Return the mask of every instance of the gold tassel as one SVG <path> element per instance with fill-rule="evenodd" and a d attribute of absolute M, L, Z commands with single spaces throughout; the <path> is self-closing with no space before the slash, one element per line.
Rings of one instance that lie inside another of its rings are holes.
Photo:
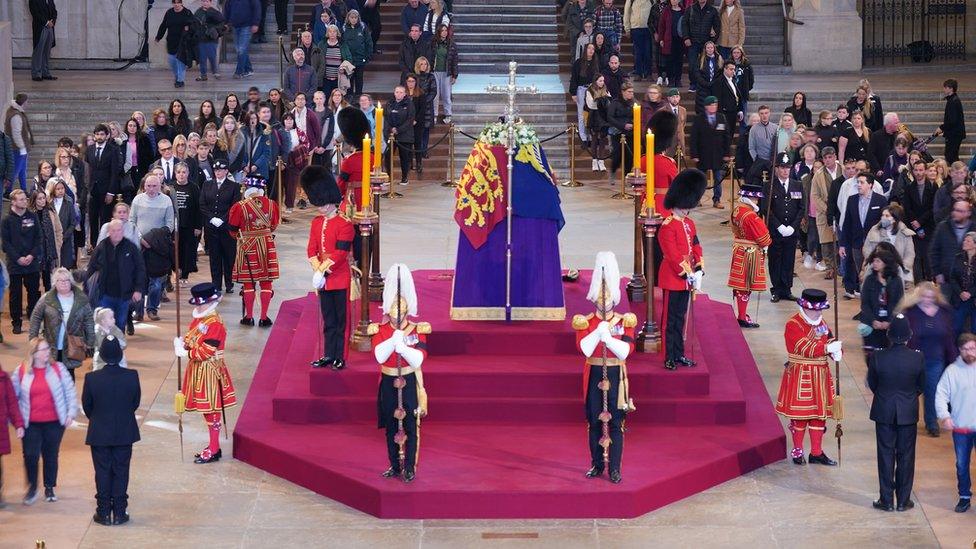
<path fill-rule="evenodd" d="M 844 406 L 843 397 L 840 395 L 835 395 L 831 409 L 831 415 L 834 420 L 838 421 L 842 421 L 844 418 Z"/>
<path fill-rule="evenodd" d="M 186 400 L 186 396 L 181 392 L 176 392 L 174 402 L 174 407 L 175 413 L 180 414 L 184 413 L 186 411 L 185 406 Z"/>
<path fill-rule="evenodd" d="M 359 268 L 353 265 L 349 265 L 352 272 L 349 296 L 349 301 L 358 301 L 362 294 L 361 282 L 362 272 Z"/>

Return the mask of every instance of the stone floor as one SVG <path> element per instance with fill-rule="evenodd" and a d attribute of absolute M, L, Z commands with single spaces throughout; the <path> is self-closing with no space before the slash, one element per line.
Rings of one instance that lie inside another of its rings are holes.
<path fill-rule="evenodd" d="M 951 439 L 919 437 L 915 498 L 920 505 L 908 513 L 879 513 L 869 506 L 878 493 L 873 428 L 867 417 L 871 396 L 864 383 L 865 369 L 853 320 L 857 302 L 839 302 L 840 334 L 847 339 L 840 380 L 847 400 L 842 466 L 836 468 L 798 467 L 784 460 L 634 520 L 452 521 L 383 521 L 336 503 L 229 458 L 210 466 L 192 465 L 190 457 L 205 444 L 206 434 L 199 416 L 185 415 L 185 447 L 181 457 L 176 416 L 171 412 L 177 374 L 170 341 L 176 332 L 174 303 L 163 305 L 160 322 L 140 324 L 130 342 L 129 362 L 142 376 L 143 400 L 139 411 L 143 440 L 135 446 L 130 493 L 131 524 L 111 529 L 91 523 L 93 486 L 90 457 L 84 443 L 84 418 L 67 432 L 62 448 L 57 503 L 15 504 L 0 512 L 0 548 L 24 548 L 43 538 L 49 547 L 153 547 L 168 543 L 199 543 L 211 547 L 321 546 L 330 547 L 611 547 L 687 546 L 692 547 L 969 547 L 976 541 L 976 517 L 951 512 L 956 499 Z M 452 220 L 453 192 L 428 181 L 401 189 L 404 199 L 383 202 L 382 264 L 401 261 L 413 268 L 450 268 L 455 254 L 457 229 Z M 567 223 L 560 237 L 564 267 L 588 268 L 598 250 L 614 249 L 625 273 L 632 261 L 631 203 L 611 200 L 607 184 L 588 181 L 585 187 L 561 190 Z M 784 357 L 780 328 L 795 308 L 786 302 L 774 305 L 762 299 L 757 316 L 764 327 L 746 334 L 769 392 L 777 391 Z M 298 212 L 276 237 L 280 256 L 285 258 L 274 304 L 306 293 L 309 274 L 303 251 L 311 212 Z M 227 358 L 240 396 L 245 396 L 268 330 L 239 327 L 237 296 L 229 296 L 220 307 L 230 330 Z M 728 229 L 719 223 L 729 212 L 703 208 L 694 212 L 710 267 L 704 290 L 717 299 L 731 300 L 725 284 L 731 247 Z M 5 496 L 12 503 L 19 501 L 24 483 L 19 449 L 5 459 Z M 1 326 L 7 341 L 0 345 L 0 363 L 8 372 L 23 358 L 26 336 L 11 336 L 6 317 Z M 109 87 L 121 75 L 97 73 L 70 78 L 72 85 Z M 800 268 L 795 291 L 807 286 L 831 289 L 818 273 Z M 154 73 L 145 76 L 144 86 L 164 86 L 169 77 Z M 18 73 L 17 84 L 28 90 L 41 83 L 24 82 Z M 830 439 L 826 452 L 836 458 L 836 445 Z M 231 409 L 228 416 L 233 429 L 237 409 Z M 207 261 L 201 257 L 200 270 L 207 273 Z M 689 432 L 689 436 L 707 436 L 707 432 Z M 209 278 L 197 272 L 191 280 Z"/>

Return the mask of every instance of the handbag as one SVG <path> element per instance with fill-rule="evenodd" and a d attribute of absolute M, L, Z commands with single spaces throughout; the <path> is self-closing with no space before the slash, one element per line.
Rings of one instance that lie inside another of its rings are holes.
<path fill-rule="evenodd" d="M 67 334 L 67 346 L 64 352 L 64 358 L 79 362 L 83 362 L 87 356 L 87 347 L 84 340 L 81 336 Z"/>

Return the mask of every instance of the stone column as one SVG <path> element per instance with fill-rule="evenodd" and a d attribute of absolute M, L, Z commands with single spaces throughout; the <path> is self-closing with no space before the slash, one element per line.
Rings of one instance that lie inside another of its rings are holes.
<path fill-rule="evenodd" d="M 800 73 L 829 71 L 830 73 L 856 71 L 862 69 L 862 23 L 853 0 L 796 0 L 794 7 L 794 18 L 804 23 L 803 25 L 790 24 L 790 34 L 788 38 L 793 71 Z"/>
<path fill-rule="evenodd" d="M 0 21 L 0 101 L 5 107 L 13 98 L 13 93 L 14 89 L 12 75 L 12 51 L 13 46 L 12 37 L 12 24 L 8 21 Z"/>

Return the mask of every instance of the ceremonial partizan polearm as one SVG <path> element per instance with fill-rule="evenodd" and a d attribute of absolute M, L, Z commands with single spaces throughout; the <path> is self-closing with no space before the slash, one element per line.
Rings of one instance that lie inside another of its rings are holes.
<path fill-rule="evenodd" d="M 513 215 L 512 196 L 514 159 L 517 147 L 515 126 L 517 121 L 515 105 L 515 98 L 518 93 L 529 94 L 535 94 L 539 92 L 535 85 L 520 87 L 516 85 L 517 62 L 509 61 L 509 70 L 508 83 L 506 86 L 486 85 L 485 92 L 489 94 L 507 94 L 508 100 L 504 117 L 507 130 L 506 149 L 508 160 L 507 165 L 508 187 L 506 191 L 507 202 L 506 215 L 506 294 L 505 317 L 506 322 L 510 322 L 512 318 L 511 287 L 512 265 L 512 219 Z"/>

